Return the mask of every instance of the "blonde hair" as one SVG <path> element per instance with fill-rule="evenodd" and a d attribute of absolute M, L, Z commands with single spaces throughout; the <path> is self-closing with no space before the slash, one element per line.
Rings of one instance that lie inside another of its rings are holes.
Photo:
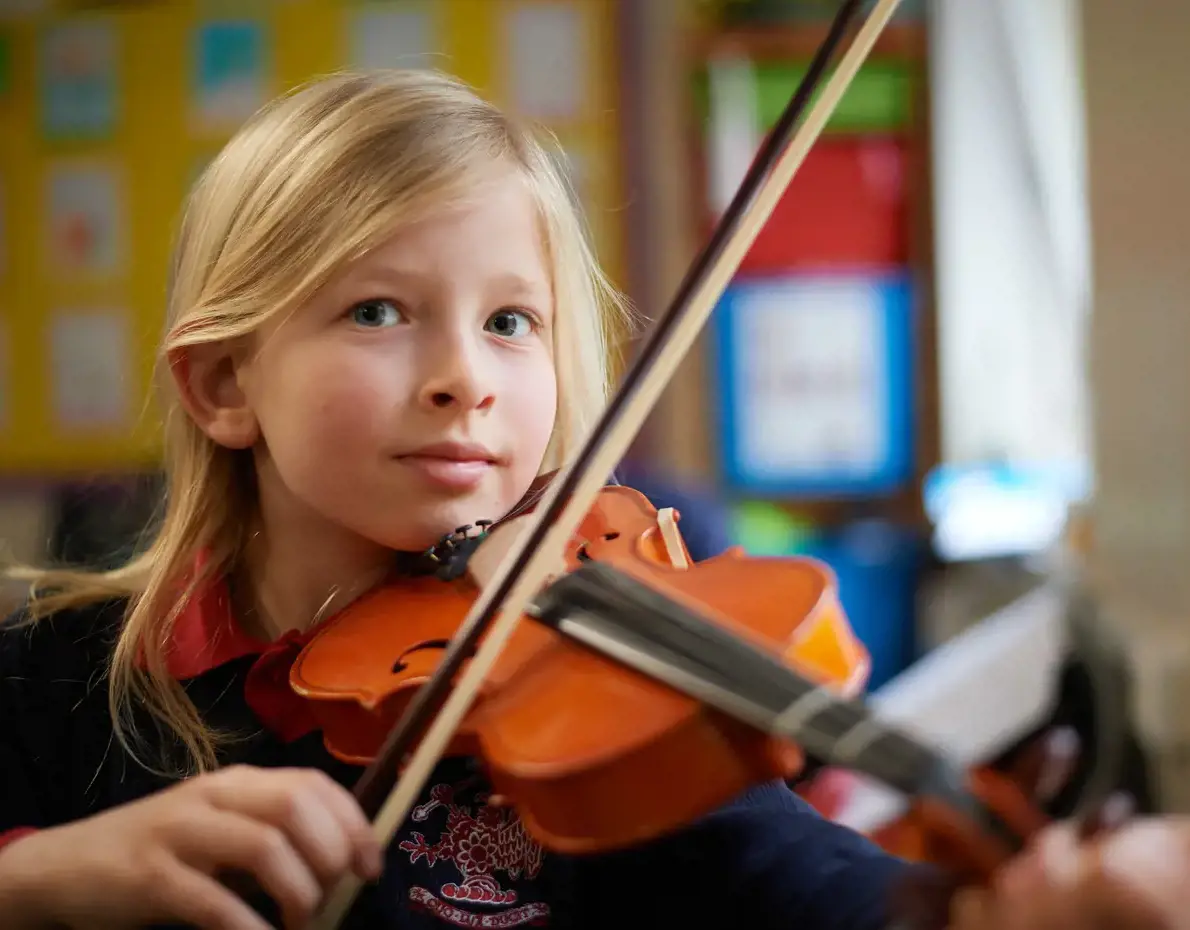
<path fill-rule="evenodd" d="M 145 745 L 133 721 L 133 709 L 143 706 L 185 749 L 182 767 L 191 772 L 216 768 L 222 735 L 207 726 L 179 683 L 168 676 L 165 656 L 170 630 L 189 596 L 210 577 L 226 573 L 242 548 L 246 518 L 256 505 L 251 459 L 211 441 L 181 409 L 168 361 L 171 352 L 189 346 L 244 337 L 272 317 L 298 307 L 341 268 L 391 236 L 394 229 L 463 196 L 495 163 L 506 162 L 524 176 L 538 205 L 553 277 L 557 314 L 553 333 L 559 394 L 557 418 L 544 470 L 570 456 L 606 401 L 610 387 L 609 348 L 617 326 L 626 321 L 625 305 L 598 267 L 573 195 L 557 160 L 565 156 L 549 134 L 536 135 L 450 77 L 426 71 L 380 71 L 335 75 L 311 82 L 270 103 L 242 128 L 196 182 L 185 209 L 172 263 L 167 328 L 157 359 L 157 389 L 164 404 L 164 465 L 168 484 L 159 528 L 141 555 L 112 572 L 24 571 L 15 573 L 32 581 L 30 619 L 113 598 L 128 598 L 128 608 L 110 663 L 109 694 L 116 736 L 143 765 L 153 767 L 137 751 Z M 207 555 L 203 577 L 191 577 L 200 552 Z"/>

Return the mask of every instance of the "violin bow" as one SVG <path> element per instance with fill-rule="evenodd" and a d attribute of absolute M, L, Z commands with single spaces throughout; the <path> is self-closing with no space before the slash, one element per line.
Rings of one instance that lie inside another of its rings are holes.
<path fill-rule="evenodd" d="M 877 0 L 828 80 L 823 81 L 834 53 L 857 17 L 864 0 L 845 0 L 790 102 L 760 150 L 737 193 L 606 408 L 574 460 L 561 470 L 530 519 L 531 524 L 498 566 L 492 582 L 482 590 L 429 681 L 421 687 L 354 789 L 367 814 L 390 784 L 396 783 L 375 812 L 372 829 L 386 849 L 408 816 L 504 646 L 613 471 L 625 453 L 699 333 L 899 5 L 901 0 Z M 336 930 L 353 905 L 362 883 L 356 876 L 344 878 L 325 901 L 311 926 L 315 930 Z M 424 734 L 400 772 L 406 751 L 423 729 Z M 810 104 L 821 83 L 821 95 Z"/>

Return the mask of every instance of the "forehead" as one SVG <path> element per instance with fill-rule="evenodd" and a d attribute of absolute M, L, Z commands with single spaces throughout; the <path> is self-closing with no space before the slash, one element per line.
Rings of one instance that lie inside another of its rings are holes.
<path fill-rule="evenodd" d="M 426 273 L 446 271 L 456 274 L 462 271 L 475 275 L 512 274 L 527 278 L 548 278 L 546 235 L 539 205 L 529 186 L 519 174 L 507 173 L 477 185 L 460 201 L 436 210 L 413 223 L 399 224 L 393 233 L 359 261 L 353 270 L 362 274 L 372 270 L 393 270 Z"/>

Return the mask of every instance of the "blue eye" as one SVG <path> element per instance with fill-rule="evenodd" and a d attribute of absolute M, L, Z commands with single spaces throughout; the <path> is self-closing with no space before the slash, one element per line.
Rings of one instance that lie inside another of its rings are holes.
<path fill-rule="evenodd" d="M 530 334 L 535 330 L 534 321 L 529 314 L 519 310 L 505 309 L 493 314 L 489 319 L 487 325 L 488 330 L 504 338 L 515 338 Z"/>
<path fill-rule="evenodd" d="M 393 302 L 381 299 L 373 299 L 361 302 L 352 307 L 350 313 L 353 322 L 364 327 L 375 328 L 400 322 L 401 318 L 401 312 Z"/>

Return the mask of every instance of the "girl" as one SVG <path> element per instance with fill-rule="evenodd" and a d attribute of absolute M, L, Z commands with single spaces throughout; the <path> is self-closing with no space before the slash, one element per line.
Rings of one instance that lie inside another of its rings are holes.
<path fill-rule="evenodd" d="M 453 528 L 508 514 L 539 476 L 570 456 L 608 393 L 607 347 L 622 306 L 598 269 L 550 150 L 458 83 L 434 74 L 397 72 L 331 77 L 277 101 L 244 127 L 199 180 L 185 214 L 172 271 L 169 322 L 161 353 L 168 491 L 160 530 L 141 557 L 105 574 L 42 573 L 27 608 L 0 637 L 0 778 L 0 910 L 10 926 L 123 927 L 172 922 L 240 930 L 268 926 L 219 876 L 246 872 L 269 894 L 287 927 L 301 927 L 328 889 L 350 869 L 375 881 L 357 903 L 352 926 L 374 928 L 707 926 L 881 928 L 887 890 L 906 868 L 858 836 L 821 820 L 780 783 L 763 786 L 677 835 L 616 855 L 572 859 L 542 853 L 508 811 L 486 806 L 481 774 L 465 761 L 443 762 L 385 860 L 348 789 L 360 771 L 332 760 L 285 682 L 289 664 L 312 624 L 408 566 Z"/>

